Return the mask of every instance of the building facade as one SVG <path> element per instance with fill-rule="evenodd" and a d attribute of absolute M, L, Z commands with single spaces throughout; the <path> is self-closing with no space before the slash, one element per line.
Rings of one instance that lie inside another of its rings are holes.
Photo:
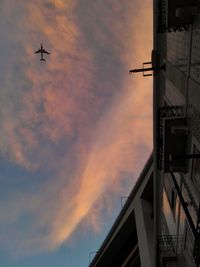
<path fill-rule="evenodd" d="M 140 266 L 145 267 L 164 266 L 173 267 L 177 266 L 190 267 L 200 266 L 200 211 L 199 207 L 200 199 L 200 1 L 194 0 L 153 0 L 154 22 L 154 40 L 152 56 L 153 92 L 154 103 L 153 108 L 154 137 L 153 152 L 130 195 L 127 202 L 95 257 L 89 267 L 135 267 Z"/>
<path fill-rule="evenodd" d="M 200 18 L 199 5 L 198 1 L 186 0 L 182 1 L 160 0 L 154 2 L 154 42 L 155 64 L 160 65 L 165 65 L 165 70 L 160 71 L 154 75 L 154 153 L 155 167 L 154 172 L 155 196 L 155 200 L 161 198 L 161 205 L 154 205 L 156 217 L 155 218 L 155 239 L 157 236 L 157 265 L 166 266 L 199 266 L 200 262 L 200 219 L 199 208 L 200 192 L 199 188 L 200 178 L 200 78 Z"/>

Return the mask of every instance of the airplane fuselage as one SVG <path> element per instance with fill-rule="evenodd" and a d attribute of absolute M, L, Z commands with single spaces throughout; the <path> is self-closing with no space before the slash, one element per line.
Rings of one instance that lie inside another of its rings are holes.
<path fill-rule="evenodd" d="M 40 61 L 45 61 L 45 59 L 43 57 L 43 47 L 41 43 L 40 54 L 41 56 Z"/>
<path fill-rule="evenodd" d="M 41 48 L 37 51 L 34 53 L 40 53 L 41 56 L 40 61 L 45 61 L 44 57 L 43 56 L 44 53 L 49 54 L 50 54 L 50 53 L 46 51 L 43 47 L 42 42 L 41 44 Z"/>

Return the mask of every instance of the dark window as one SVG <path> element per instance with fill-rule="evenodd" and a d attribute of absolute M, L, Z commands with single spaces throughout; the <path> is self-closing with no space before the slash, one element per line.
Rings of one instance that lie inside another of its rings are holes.
<path fill-rule="evenodd" d="M 171 192 L 171 197 L 170 204 L 172 211 L 174 209 L 175 205 L 175 194 L 173 188 Z"/>
<path fill-rule="evenodd" d="M 175 218 L 176 208 L 176 204 L 177 194 L 172 185 L 170 176 L 165 174 L 164 181 L 165 190 L 167 195 L 170 207 L 171 207 L 174 218 Z"/>
<path fill-rule="evenodd" d="M 192 168 L 192 180 L 194 184 L 196 189 L 200 192 L 200 158 L 196 158 L 198 159 L 193 159 Z M 193 150 L 193 154 L 200 154 L 200 152 L 198 148 L 194 145 Z"/>
<path fill-rule="evenodd" d="M 174 218 L 175 220 L 176 206 L 176 201 L 177 195 L 175 191 L 173 190 L 175 189 L 171 189 L 170 204 Z"/>

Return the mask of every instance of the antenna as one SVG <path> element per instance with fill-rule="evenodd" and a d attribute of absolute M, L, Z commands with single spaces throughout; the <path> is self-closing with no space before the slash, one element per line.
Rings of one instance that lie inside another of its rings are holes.
<path fill-rule="evenodd" d="M 128 197 L 129 196 L 122 196 L 120 197 L 121 203 L 121 210 L 123 206 L 126 201 L 125 200 L 123 204 L 123 200 L 126 199 L 127 201 Z"/>
<path fill-rule="evenodd" d="M 140 72 L 144 73 L 143 74 L 143 77 L 151 76 L 156 72 L 160 71 L 161 70 L 165 70 L 166 66 L 165 68 L 165 64 L 164 64 L 161 66 L 155 66 L 154 68 L 152 62 L 144 62 L 143 64 L 143 68 L 139 69 L 133 69 L 129 70 L 129 74 Z M 145 67 L 149 65 L 150 65 L 149 67 Z M 148 73 L 151 72 L 153 73 Z"/>
<path fill-rule="evenodd" d="M 93 254 L 97 254 L 99 252 L 97 251 L 91 251 L 89 254 L 89 265 L 91 262 L 91 257 Z"/>

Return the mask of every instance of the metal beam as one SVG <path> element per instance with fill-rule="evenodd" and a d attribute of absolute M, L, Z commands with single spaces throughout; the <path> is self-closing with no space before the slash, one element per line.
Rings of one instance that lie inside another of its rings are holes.
<path fill-rule="evenodd" d="M 184 155 L 169 155 L 171 156 L 171 160 L 180 159 L 195 159 L 200 158 L 200 154 L 188 154 Z"/>
<path fill-rule="evenodd" d="M 140 69 L 133 69 L 129 70 L 130 75 L 132 73 L 143 72 L 150 71 L 154 71 L 165 70 L 165 65 L 163 65 L 159 67 L 142 68 Z"/>
<path fill-rule="evenodd" d="M 188 209 L 187 204 L 184 199 L 182 195 L 182 193 L 177 182 L 173 172 L 170 172 L 174 185 L 180 200 L 182 206 L 184 211 L 189 224 L 191 229 L 194 236 L 195 238 L 196 234 L 196 229 L 191 216 Z"/>

